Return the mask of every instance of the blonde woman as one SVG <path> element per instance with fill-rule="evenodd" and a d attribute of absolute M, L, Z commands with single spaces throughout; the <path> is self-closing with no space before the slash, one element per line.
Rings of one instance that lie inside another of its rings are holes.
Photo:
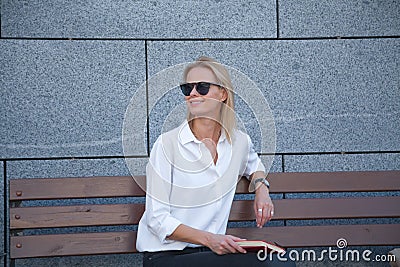
<path fill-rule="evenodd" d="M 212 59 L 206 57 L 202 57 L 186 67 L 183 75 L 184 81 L 180 86 L 187 105 L 187 119 L 180 127 L 159 136 L 152 149 L 146 171 L 147 182 L 146 201 L 146 208 L 138 226 L 137 249 L 144 252 L 143 266 L 273 266 L 292 266 L 290 262 L 279 262 L 276 256 L 274 261 L 260 261 L 254 253 L 248 253 L 235 242 L 243 240 L 242 238 L 226 234 L 227 223 L 238 177 L 245 175 L 252 181 L 251 185 L 255 190 L 254 210 L 258 227 L 262 227 L 273 215 L 274 207 L 269 194 L 269 185 L 265 178 L 265 169 L 254 149 L 248 135 L 236 129 L 233 86 L 228 72 L 225 67 Z"/>

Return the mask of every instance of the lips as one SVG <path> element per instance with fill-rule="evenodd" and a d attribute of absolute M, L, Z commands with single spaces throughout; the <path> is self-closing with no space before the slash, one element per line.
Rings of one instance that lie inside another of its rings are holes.
<path fill-rule="evenodd" d="M 205 101 L 200 100 L 192 99 L 194 100 L 189 100 L 189 103 L 192 105 L 197 105 L 202 103 Z"/>

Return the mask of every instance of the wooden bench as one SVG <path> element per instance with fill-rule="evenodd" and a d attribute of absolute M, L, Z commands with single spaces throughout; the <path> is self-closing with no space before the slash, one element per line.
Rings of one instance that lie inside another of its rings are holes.
<path fill-rule="evenodd" d="M 10 246 L 9 255 L 11 262 L 20 258 L 105 254 L 122 253 L 135 253 L 136 231 L 132 230 L 116 231 L 105 228 L 98 232 L 81 230 L 93 227 L 106 226 L 136 226 L 144 210 L 144 193 L 131 177 L 87 177 L 79 178 L 11 179 L 9 185 L 9 220 Z M 261 228 L 236 226 L 228 228 L 228 233 L 249 239 L 263 239 L 275 242 L 287 248 L 325 246 L 336 246 L 336 241 L 340 238 L 345 238 L 350 246 L 375 245 L 400 245 L 400 224 L 387 223 L 320 225 L 319 219 L 400 218 L 400 196 L 360 196 L 332 197 L 327 194 L 323 197 L 315 198 L 287 198 L 288 193 L 374 192 L 400 191 L 400 171 L 373 171 L 367 172 L 286 173 L 270 173 L 269 178 L 271 185 L 271 193 L 282 194 L 283 198 L 274 200 L 275 212 L 273 220 L 280 221 L 282 225 Z M 230 222 L 239 222 L 254 221 L 253 200 L 235 200 L 229 218 Z M 72 199 L 73 201 L 86 200 L 92 198 L 104 199 L 117 198 L 118 204 L 64 204 Z M 295 226 L 286 225 L 289 220 L 317 220 L 319 225 Z M 237 194 L 247 194 L 248 182 L 242 178 L 237 187 Z M 142 203 L 132 203 L 131 197 L 142 197 Z M 65 234 L 56 229 L 66 228 L 77 228 Z M 47 229 L 44 233 L 26 233 L 36 229 Z M 53 201 L 46 201 L 44 205 L 36 200 L 61 200 L 50 206 Z M 55 233 L 46 233 L 50 228 L 55 228 Z"/>

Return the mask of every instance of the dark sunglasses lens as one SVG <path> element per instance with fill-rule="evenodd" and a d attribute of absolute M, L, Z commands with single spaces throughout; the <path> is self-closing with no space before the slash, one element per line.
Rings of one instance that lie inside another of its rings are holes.
<path fill-rule="evenodd" d="M 201 82 L 197 84 L 196 88 L 197 92 L 201 95 L 207 95 L 209 91 L 210 87 L 210 83 L 205 82 Z"/>
<path fill-rule="evenodd" d="M 189 96 L 193 88 L 193 85 L 189 84 L 184 84 L 180 85 L 180 87 L 182 92 L 185 96 Z"/>

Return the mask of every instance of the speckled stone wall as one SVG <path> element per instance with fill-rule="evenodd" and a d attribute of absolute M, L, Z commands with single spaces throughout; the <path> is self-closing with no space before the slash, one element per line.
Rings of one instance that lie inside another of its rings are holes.
<path fill-rule="evenodd" d="M 0 205 L 0 213 L 1 211 L 0 220 L 0 225 L 5 225 L 5 217 L 6 219 L 4 205 L 5 193 L 4 178 L 5 180 L 4 173 L 4 164 L 2 161 L 0 164 L 0 178 L 2 179 L 2 183 L 0 187 L 0 195 L 1 199 L 0 201 L 2 205 Z M 3 227 L 1 227 L 0 230 L 0 241 L 1 239 L 0 247 L 1 251 L 5 251 L 5 249 L 7 245 L 4 241 L 4 234 L 6 229 Z M 1 257 L 0 258 L 0 266 L 4 265 L 5 261 L 5 257 L 3 256 Z"/>
<path fill-rule="evenodd" d="M 179 124 L 185 116 L 178 108 L 174 116 L 169 115 L 182 101 L 178 88 L 174 88 L 158 100 L 157 87 L 145 86 L 145 81 L 169 67 L 194 60 L 201 55 L 210 56 L 246 75 L 258 88 L 272 110 L 276 129 L 276 154 L 272 164 L 260 140 L 259 124 L 253 123 L 254 115 L 251 111 L 260 107 L 260 96 L 250 93 L 236 102 L 236 109 L 263 160 L 273 172 L 371 170 L 400 170 L 400 2 L 396 0 L 367 0 L 359 1 L 325 0 L 281 0 L 229 1 L 225 0 L 135 1 L 91 1 L 1 0 L 0 62 L 0 177 L 2 182 L 0 205 L 0 224 L 6 226 L 8 218 L 5 209 L 8 180 L 12 178 L 60 177 L 143 174 L 150 149 L 166 120 L 172 125 Z M 20 260 L 16 261 L 17 266 L 141 266 L 141 255 L 114 255 L 106 256 Z M 129 153 L 132 158 L 129 170 L 124 159 L 122 140 L 123 125 L 128 114 L 135 135 Z M 2 226 L 0 230 L 0 249 L 7 255 L 8 247 Z M 135 107 L 131 114 L 125 113 L 133 97 Z M 8 263 L 4 255 L 0 260 L 0 265 Z"/>

